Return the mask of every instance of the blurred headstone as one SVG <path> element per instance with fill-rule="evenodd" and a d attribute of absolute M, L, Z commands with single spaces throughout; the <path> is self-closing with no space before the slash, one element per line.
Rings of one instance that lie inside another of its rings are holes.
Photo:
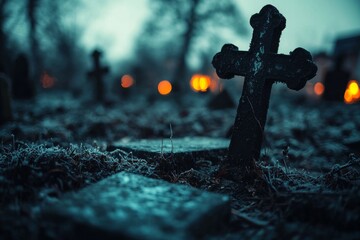
<path fill-rule="evenodd" d="M 273 5 L 267 5 L 261 9 L 260 13 L 256 14 L 251 17 L 250 24 L 254 29 L 249 51 L 239 51 L 237 47 L 231 44 L 227 44 L 223 46 L 221 52 L 216 54 L 213 59 L 213 64 L 219 77 L 226 79 L 232 78 L 236 75 L 244 76 L 245 80 L 242 95 L 240 99 L 229 148 L 229 164 L 234 167 L 238 167 L 248 170 L 254 169 L 255 165 L 255 161 L 259 158 L 263 136 L 272 85 L 276 80 L 286 84 L 288 88 L 295 90 L 301 90 L 305 85 L 307 80 L 313 78 L 316 74 L 317 68 L 313 61 L 310 53 L 302 48 L 297 48 L 289 55 L 277 54 L 281 32 L 285 27 L 286 20 Z"/>
<path fill-rule="evenodd" d="M 27 58 L 25 54 L 20 54 L 15 60 L 13 67 L 12 78 L 12 97 L 15 99 L 30 99 L 34 97 L 35 95 L 35 85 L 30 78 L 29 67 L 29 63 Z"/>
<path fill-rule="evenodd" d="M 333 70 L 328 71 L 325 75 L 324 82 L 324 88 L 325 86 L 323 97 L 325 100 L 336 101 L 344 101 L 344 94 L 347 87 L 347 85 L 350 79 L 350 73 L 347 71 L 343 69 L 343 66 L 344 60 L 343 56 L 338 56 L 335 61 L 335 65 Z"/>
<path fill-rule="evenodd" d="M 138 175 L 121 172 L 81 190 L 75 193 L 66 194 L 56 202 L 50 203 L 43 212 L 42 216 L 46 226 L 45 232 L 56 236 L 60 236 L 64 239 L 203 239 L 206 234 L 213 233 L 220 230 L 228 222 L 230 215 L 230 201 L 228 196 L 203 191 L 184 185 L 172 184 L 162 180 L 152 179 Z"/>
<path fill-rule="evenodd" d="M 234 108 L 236 105 L 233 99 L 229 93 L 225 88 L 224 90 L 212 97 L 208 104 L 208 107 L 212 109 L 219 109 Z"/>
<path fill-rule="evenodd" d="M 0 72 L 0 125 L 1 125 L 12 120 L 11 101 L 9 84 L 9 80 L 6 76 L 6 75 Z"/>
<path fill-rule="evenodd" d="M 109 68 L 107 67 L 102 67 L 100 63 L 100 58 L 102 53 L 98 50 L 94 50 L 91 56 L 92 56 L 93 61 L 94 69 L 88 73 L 89 77 L 94 79 L 95 81 L 95 85 L 94 92 L 97 101 L 103 101 L 104 99 L 104 88 L 105 90 L 103 79 L 103 75 L 107 74 L 109 72 Z"/>

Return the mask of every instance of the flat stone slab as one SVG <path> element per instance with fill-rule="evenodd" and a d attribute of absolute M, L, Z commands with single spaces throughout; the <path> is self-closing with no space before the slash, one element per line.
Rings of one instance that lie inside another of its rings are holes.
<path fill-rule="evenodd" d="M 185 185 L 173 184 L 160 180 L 152 179 L 138 175 L 121 172 L 74 193 L 65 194 L 63 198 L 44 207 L 42 218 L 46 226 L 47 235 L 60 237 L 64 239 L 195 239 L 221 228 L 228 220 L 230 216 L 230 204 L 229 197 L 196 189 Z"/>
<path fill-rule="evenodd" d="M 195 161 L 199 159 L 215 160 L 219 160 L 219 156 L 227 156 L 230 140 L 222 138 L 192 137 L 186 137 L 188 138 L 166 139 L 152 139 L 148 140 L 146 139 L 135 141 L 126 142 L 120 141 L 113 143 L 108 150 L 120 149 L 128 152 L 132 152 L 133 155 L 148 160 L 161 158 L 170 159 L 170 158 L 175 161 L 180 160 L 180 164 L 184 166 L 191 165 Z"/>

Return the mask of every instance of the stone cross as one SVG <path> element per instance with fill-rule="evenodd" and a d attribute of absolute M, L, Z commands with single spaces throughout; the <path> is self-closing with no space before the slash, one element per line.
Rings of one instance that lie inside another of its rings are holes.
<path fill-rule="evenodd" d="M 311 79 L 316 75 L 317 67 L 312 61 L 312 57 L 309 52 L 301 48 L 297 48 L 289 55 L 277 54 L 281 32 L 285 27 L 286 20 L 273 5 L 267 5 L 261 9 L 259 13 L 252 16 L 249 22 L 254 29 L 249 51 L 238 51 L 237 47 L 231 44 L 227 44 L 223 46 L 221 51 L 214 56 L 212 63 L 219 77 L 227 79 L 233 78 L 236 75 L 244 76 L 245 80 L 242 95 L 240 99 L 229 148 L 229 162 L 230 166 L 243 168 L 249 170 L 254 169 L 255 165 L 255 160 L 259 158 L 263 136 L 272 85 L 275 82 L 281 82 L 286 84 L 288 88 L 295 90 L 301 90 L 305 85 L 307 80 Z"/>
<path fill-rule="evenodd" d="M 88 76 L 95 79 L 95 91 L 96 99 L 99 101 L 103 101 L 104 99 L 104 84 L 102 78 L 102 76 L 109 72 L 109 68 L 107 67 L 101 67 L 100 63 L 100 59 L 101 53 L 99 50 L 94 50 L 92 54 L 93 61 L 94 65 L 94 70 L 93 70 L 88 73 Z"/>

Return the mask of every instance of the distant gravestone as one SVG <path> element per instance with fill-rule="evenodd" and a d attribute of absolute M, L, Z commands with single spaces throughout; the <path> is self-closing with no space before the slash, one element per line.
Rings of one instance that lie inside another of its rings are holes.
<path fill-rule="evenodd" d="M 263 136 L 272 84 L 277 81 L 284 83 L 291 89 L 296 90 L 302 89 L 305 85 L 307 80 L 311 79 L 316 75 L 317 67 L 312 61 L 311 53 L 301 48 L 296 49 L 288 55 L 277 54 L 281 32 L 285 27 L 286 20 L 274 6 L 268 5 L 261 9 L 260 13 L 256 14 L 251 17 L 250 23 L 254 30 L 249 51 L 238 51 L 237 47 L 231 44 L 227 44 L 223 46 L 221 52 L 215 55 L 212 63 L 219 77 L 227 79 L 233 78 L 236 75 L 244 76 L 245 80 L 242 95 L 240 99 L 229 148 L 229 165 L 247 170 L 253 170 L 255 166 L 255 161 L 259 158 Z"/>
<path fill-rule="evenodd" d="M 9 84 L 9 80 L 4 74 L 0 72 L 0 125 L 1 125 L 12 120 L 11 101 Z"/>
<path fill-rule="evenodd" d="M 42 214 L 47 235 L 60 236 L 64 239 L 167 239 L 203 239 L 204 235 L 218 231 L 230 218 L 230 204 L 229 197 L 196 189 L 185 185 L 173 184 L 160 180 L 152 179 L 137 175 L 122 172 L 83 189 L 78 192 L 67 194 L 57 201 L 46 206 Z"/>
<path fill-rule="evenodd" d="M 327 72 L 324 79 L 324 85 L 325 89 L 324 90 L 323 99 L 331 101 L 344 101 L 344 94 L 347 87 L 347 85 L 350 79 L 350 72 L 347 71 L 343 69 L 343 64 L 344 60 L 342 56 L 340 56 L 335 60 L 335 64 L 334 69 L 333 69 Z"/>
<path fill-rule="evenodd" d="M 91 56 L 92 56 L 94 66 L 94 69 L 88 73 L 88 75 L 89 77 L 94 79 L 95 81 L 95 85 L 94 92 L 97 101 L 103 101 L 104 99 L 104 88 L 103 75 L 107 74 L 109 72 L 109 68 L 107 67 L 102 67 L 100 63 L 101 52 L 98 50 L 94 50 Z"/>
<path fill-rule="evenodd" d="M 13 63 L 12 82 L 12 97 L 16 99 L 30 99 L 34 97 L 35 95 L 35 86 L 31 79 L 30 78 L 29 67 L 29 63 L 27 58 L 25 54 L 20 54 L 15 60 L 14 65 Z"/>

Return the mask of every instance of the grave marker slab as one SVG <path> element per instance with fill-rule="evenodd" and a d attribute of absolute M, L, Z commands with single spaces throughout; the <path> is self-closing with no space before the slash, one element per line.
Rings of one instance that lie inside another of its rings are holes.
<path fill-rule="evenodd" d="M 95 94 L 97 101 L 103 101 L 104 99 L 104 85 L 103 81 L 102 76 L 109 72 L 109 68 L 107 67 L 102 67 L 100 63 L 101 52 L 98 50 L 94 50 L 91 56 L 93 57 L 94 70 L 90 71 L 88 74 L 88 76 L 95 79 Z"/>
<path fill-rule="evenodd" d="M 181 169 L 190 169 L 198 159 L 203 159 L 215 161 L 219 161 L 219 156 L 227 156 L 228 150 L 229 140 L 224 138 L 190 137 L 186 138 L 170 139 L 155 139 L 149 140 L 145 139 L 136 141 L 126 142 L 119 141 L 112 144 L 108 150 L 120 149 L 128 152 L 132 152 L 133 155 L 151 161 L 156 161 L 160 158 L 167 158 L 172 160 Z"/>
<path fill-rule="evenodd" d="M 289 55 L 277 54 L 281 32 L 285 27 L 286 20 L 273 5 L 267 5 L 261 9 L 259 13 L 252 16 L 250 20 L 250 24 L 254 29 L 249 51 L 238 51 L 237 47 L 231 44 L 227 44 L 223 46 L 221 51 L 214 56 L 212 63 L 219 77 L 226 79 L 232 78 L 236 75 L 240 75 L 245 77 L 244 85 L 242 95 L 240 99 L 229 148 L 229 164 L 234 167 L 239 167 L 245 169 L 253 169 L 255 165 L 255 160 L 259 159 L 263 136 L 272 85 L 276 81 L 281 82 L 286 84 L 288 88 L 295 90 L 301 90 L 305 85 L 307 80 L 311 79 L 316 75 L 317 67 L 312 61 L 312 57 L 309 52 L 301 48 L 297 48 Z"/>
<path fill-rule="evenodd" d="M 185 185 L 171 184 L 161 180 L 151 179 L 138 175 L 122 172 L 83 189 L 76 193 L 67 194 L 57 202 L 52 203 L 45 208 L 42 215 L 49 235 L 52 233 L 65 239 L 197 239 L 207 233 L 218 230 L 228 221 L 230 214 L 230 204 L 229 197 L 222 195 L 206 192 Z"/>
<path fill-rule="evenodd" d="M 333 101 L 339 101 L 343 102 L 344 100 L 344 94 L 346 90 L 348 83 L 350 80 L 351 74 L 347 70 L 343 69 L 344 63 L 344 57 L 342 56 L 338 56 L 335 60 L 335 64 L 334 69 L 333 69 L 329 71 L 325 74 L 324 83 L 325 88 L 324 90 L 324 94 L 322 95 L 323 99 Z"/>
<path fill-rule="evenodd" d="M 15 99 L 30 99 L 34 97 L 35 95 L 35 86 L 31 79 L 30 78 L 30 68 L 28 59 L 25 54 L 19 54 L 17 58 L 15 60 L 13 65 L 14 65 L 12 74 L 11 78 L 12 82 L 12 97 Z"/>

